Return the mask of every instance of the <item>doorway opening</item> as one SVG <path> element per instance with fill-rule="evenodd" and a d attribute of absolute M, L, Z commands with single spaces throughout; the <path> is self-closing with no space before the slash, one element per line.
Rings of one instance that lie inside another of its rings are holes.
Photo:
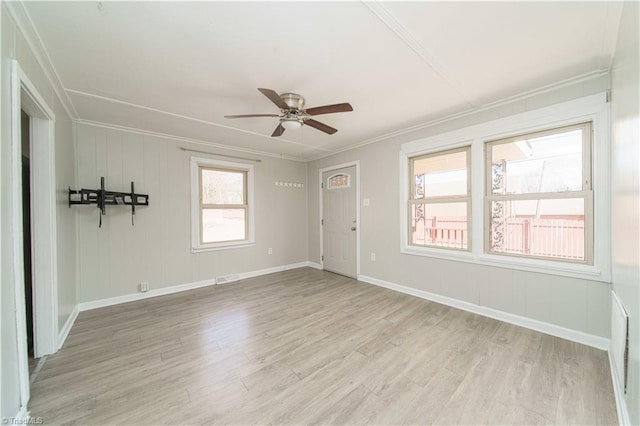
<path fill-rule="evenodd" d="M 31 169 L 30 130 L 30 116 L 22 109 L 20 122 L 21 130 L 21 151 L 22 185 L 22 216 L 23 268 L 27 341 L 28 365 L 30 375 L 33 371 L 37 363 L 35 356 L 34 345 L 34 325 L 33 294 L 32 245 L 31 196 Z"/>
<path fill-rule="evenodd" d="M 14 292 L 16 339 L 21 411 L 26 413 L 30 394 L 30 367 L 34 365 L 30 359 L 30 353 L 36 359 L 58 351 L 57 274 L 56 210 L 55 152 L 54 148 L 55 122 L 54 113 L 22 70 L 17 61 L 12 60 L 11 95 L 11 147 L 10 166 L 11 234 L 13 260 L 12 265 Z M 34 372 L 39 371 L 36 364 Z"/>

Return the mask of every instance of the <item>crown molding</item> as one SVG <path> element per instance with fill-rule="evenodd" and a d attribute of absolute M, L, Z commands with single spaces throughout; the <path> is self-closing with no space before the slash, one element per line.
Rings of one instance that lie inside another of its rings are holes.
<path fill-rule="evenodd" d="M 76 119 L 75 123 L 132 133 L 188 143 L 231 151 L 251 154 L 279 159 L 288 160 L 299 162 L 308 162 L 308 159 L 285 155 L 272 153 L 256 150 L 236 147 L 224 144 L 197 139 L 146 130 L 96 121 L 81 119 Z M 214 155 L 217 154 L 213 152 L 210 154 Z"/>
<path fill-rule="evenodd" d="M 78 119 L 79 116 L 73 104 L 65 91 L 60 77 L 54 67 L 50 57 L 40 36 L 36 29 L 34 24 L 24 5 L 23 1 L 9 1 L 3 2 L 6 6 L 18 29 L 24 37 L 32 53 L 55 92 L 67 114 L 73 120 Z"/>
<path fill-rule="evenodd" d="M 461 118 L 474 115 L 479 113 L 524 100 L 546 93 L 555 91 L 565 87 L 596 79 L 604 76 L 608 76 L 608 70 L 597 70 L 558 82 L 512 96 L 488 103 L 480 107 L 468 109 L 460 112 L 451 114 L 444 117 L 432 120 L 416 125 L 388 133 L 368 139 L 362 141 L 344 148 L 336 150 L 332 153 L 328 154 L 322 154 L 308 158 L 308 161 L 314 161 L 334 155 L 393 138 L 432 127 Z"/>
<path fill-rule="evenodd" d="M 65 89 L 66 92 L 75 95 L 100 100 L 105 102 L 114 103 L 159 114 L 170 116 L 177 118 L 215 127 L 239 132 L 248 134 L 270 140 L 273 138 L 270 136 L 255 132 L 239 129 L 234 127 L 221 124 L 188 116 L 146 106 L 129 102 L 107 97 L 71 89 Z M 334 152 L 325 148 L 315 147 L 311 147 L 303 143 L 294 141 L 280 137 L 277 141 L 286 143 L 300 147 L 309 148 L 330 153 Z"/>

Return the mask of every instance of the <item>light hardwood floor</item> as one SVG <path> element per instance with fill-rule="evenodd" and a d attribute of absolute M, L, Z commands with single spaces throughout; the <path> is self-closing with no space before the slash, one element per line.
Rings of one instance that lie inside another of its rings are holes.
<path fill-rule="evenodd" d="M 331 273 L 306 268 L 263 276 L 223 286 L 210 287 L 81 313 L 62 350 L 47 359 L 32 388 L 31 416 L 42 416 L 45 423 L 110 424 L 548 424 L 617 424 L 617 419 L 606 353 L 589 347 L 363 283 Z"/>

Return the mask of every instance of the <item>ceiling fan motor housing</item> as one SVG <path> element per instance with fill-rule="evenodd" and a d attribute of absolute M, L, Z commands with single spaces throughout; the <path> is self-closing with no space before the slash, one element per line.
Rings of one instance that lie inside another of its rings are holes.
<path fill-rule="evenodd" d="M 289 108 L 297 110 L 303 110 L 305 105 L 305 99 L 301 95 L 294 93 L 284 93 L 280 95 L 280 96 L 285 103 L 286 103 Z"/>

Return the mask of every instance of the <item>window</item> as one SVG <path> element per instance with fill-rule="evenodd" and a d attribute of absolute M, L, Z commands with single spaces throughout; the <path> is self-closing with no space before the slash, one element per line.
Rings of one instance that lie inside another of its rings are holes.
<path fill-rule="evenodd" d="M 399 156 L 399 218 L 400 250 L 402 254 L 605 282 L 611 280 L 610 201 L 610 145 L 609 106 L 605 92 L 452 130 L 401 144 Z M 465 176 L 461 167 L 442 167 L 440 182 L 435 168 L 422 160 L 445 163 L 446 156 L 467 149 L 466 187 L 462 178 L 456 180 L 461 186 L 438 184 L 457 169 L 460 177 Z M 445 226 L 439 219 L 446 214 L 437 208 L 446 208 L 448 203 L 458 203 L 460 212 L 446 212 L 458 218 L 466 235 L 462 240 Z"/>
<path fill-rule="evenodd" d="M 327 179 L 327 189 L 335 189 L 346 188 L 350 187 L 350 174 L 339 173 L 332 176 Z"/>
<path fill-rule="evenodd" d="M 195 251 L 202 250 L 234 247 L 253 243 L 253 207 L 251 202 L 253 174 L 253 166 L 192 157 L 192 247 Z"/>
<path fill-rule="evenodd" d="M 591 178 L 591 123 L 570 126 L 491 141 L 486 144 L 486 185 L 485 212 L 486 230 L 485 251 L 491 254 L 509 255 L 578 262 L 592 264 L 593 258 L 591 225 L 593 208 Z"/>
<path fill-rule="evenodd" d="M 463 250 L 469 250 L 469 234 L 468 219 L 470 215 L 470 147 L 464 147 L 409 158 L 410 182 L 408 208 L 409 220 L 408 239 L 410 245 Z"/>

